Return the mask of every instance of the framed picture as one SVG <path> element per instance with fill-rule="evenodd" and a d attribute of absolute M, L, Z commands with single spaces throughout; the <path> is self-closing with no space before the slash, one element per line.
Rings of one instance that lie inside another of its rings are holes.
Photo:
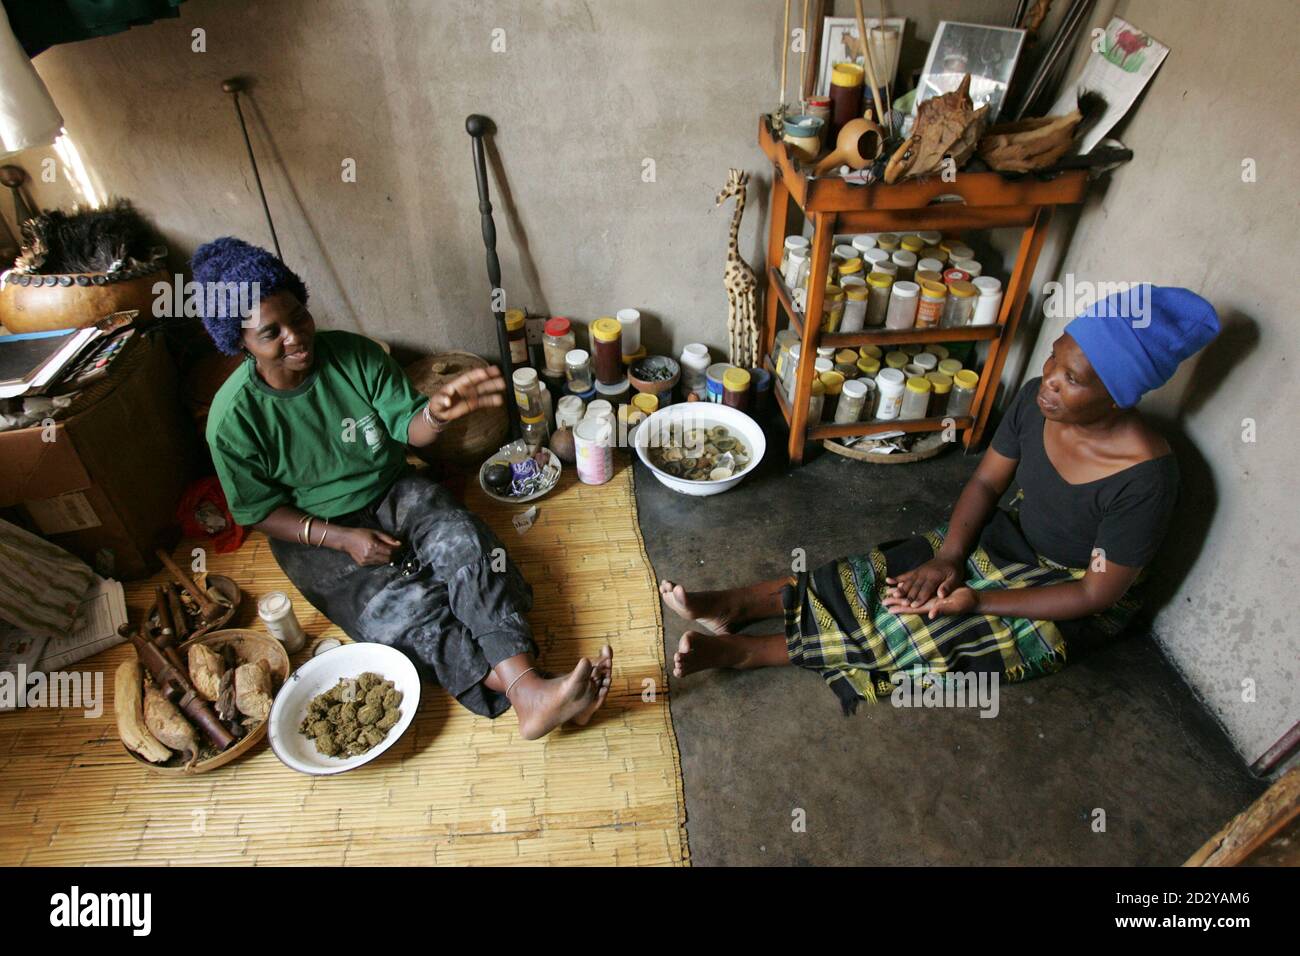
<path fill-rule="evenodd" d="M 976 109 L 985 104 L 989 106 L 991 122 L 996 122 L 1014 72 L 1025 36 L 1025 30 L 983 25 L 941 21 L 931 44 L 918 87 L 916 103 L 956 90 L 965 74 L 971 74 L 970 96 Z"/>
<path fill-rule="evenodd" d="M 814 95 L 823 96 L 829 95 L 831 72 L 836 63 L 853 62 L 865 68 L 862 46 L 857 35 L 857 22 L 855 17 L 824 17 L 824 23 L 818 77 Z M 897 70 L 906 18 L 885 18 L 883 31 L 880 18 L 867 18 L 863 19 L 872 43 L 872 57 L 877 70 L 877 78 L 881 84 L 891 84 Z"/>

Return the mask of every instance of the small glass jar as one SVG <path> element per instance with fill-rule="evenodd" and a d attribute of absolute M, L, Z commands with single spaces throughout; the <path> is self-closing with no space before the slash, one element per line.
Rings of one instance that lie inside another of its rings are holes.
<path fill-rule="evenodd" d="M 861 381 L 853 380 L 847 380 L 842 386 L 840 398 L 833 417 L 833 422 L 837 424 L 853 423 L 861 419 L 869 387 Z"/>
<path fill-rule="evenodd" d="M 576 337 L 569 319 L 562 317 L 552 317 L 544 326 L 543 350 L 546 371 L 552 375 L 561 376 L 565 374 L 565 357 L 568 352 L 576 348 Z"/>
<path fill-rule="evenodd" d="M 858 373 L 857 367 L 858 353 L 852 349 L 843 349 L 835 353 L 833 369 L 842 374 L 847 379 L 855 378 Z"/>
<path fill-rule="evenodd" d="M 958 259 L 974 259 L 974 251 L 967 245 L 957 240 L 942 240 L 939 247 L 947 254 L 947 261 L 951 263 Z"/>
<path fill-rule="evenodd" d="M 868 296 L 865 323 L 868 328 L 879 328 L 885 324 L 892 288 L 894 281 L 892 277 L 879 271 L 871 273 L 867 278 L 868 288 Z"/>
<path fill-rule="evenodd" d="M 806 258 L 810 249 L 810 241 L 804 236 L 787 236 L 784 241 L 782 259 L 779 268 L 784 277 L 787 272 L 792 254 L 799 253 Z M 791 284 L 787 277 L 787 285 Z"/>
<path fill-rule="evenodd" d="M 925 375 L 931 384 L 931 398 L 929 410 L 929 414 L 934 417 L 940 417 L 946 415 L 949 396 L 953 385 L 953 378 L 941 372 L 933 371 Z"/>
<path fill-rule="evenodd" d="M 898 269 L 897 278 L 906 281 L 913 280 L 918 260 L 914 253 L 905 249 L 901 249 L 892 254 L 891 261 Z"/>
<path fill-rule="evenodd" d="M 833 333 L 838 330 L 843 314 L 845 297 L 843 290 L 837 286 L 829 284 L 826 287 L 823 306 L 823 315 L 820 328 L 823 333 Z"/>
<path fill-rule="evenodd" d="M 920 283 L 920 294 L 917 309 L 915 327 L 920 329 L 939 328 L 944 314 L 944 307 L 948 294 L 947 287 L 941 283 L 925 281 Z"/>
<path fill-rule="evenodd" d="M 866 253 L 871 250 L 876 248 L 876 240 L 874 235 L 866 234 L 862 234 L 854 237 L 851 244 L 856 251 L 858 256 L 865 259 Z"/>
<path fill-rule="evenodd" d="M 790 349 L 798 342 L 798 338 L 790 328 L 779 330 L 775 338 L 772 360 L 773 369 L 778 379 L 783 379 L 784 375 L 785 364 L 789 356 Z"/>
<path fill-rule="evenodd" d="M 607 385 L 615 384 L 624 377 L 622 362 L 622 327 L 616 318 L 609 317 L 597 318 L 592 324 L 591 335 L 594 352 L 594 368 L 596 380 Z"/>
<path fill-rule="evenodd" d="M 915 376 L 906 380 L 901 409 L 899 417 L 904 420 L 913 420 L 927 417 L 928 410 L 931 394 L 931 382 L 923 376 Z"/>
<path fill-rule="evenodd" d="M 953 385 L 949 395 L 946 411 L 947 415 L 955 418 L 964 417 L 970 414 L 974 399 L 979 383 L 979 375 L 972 370 L 960 370 L 953 378 Z"/>
<path fill-rule="evenodd" d="M 797 250 L 789 253 L 788 257 L 781 270 L 783 278 L 788 289 L 792 291 L 798 289 L 803 283 L 807 274 L 810 260 L 806 252 Z"/>
<path fill-rule="evenodd" d="M 825 397 L 825 385 L 818 379 L 813 379 L 809 400 L 807 421 L 809 425 L 817 425 L 822 421 Z"/>
<path fill-rule="evenodd" d="M 839 331 L 843 333 L 858 332 L 863 328 L 867 318 L 868 302 L 868 289 L 866 285 L 854 285 L 843 286 L 844 300 L 844 307 Z"/>
<path fill-rule="evenodd" d="M 510 355 L 512 366 L 524 366 L 530 364 L 525 330 L 526 318 L 524 310 L 520 309 L 510 309 L 505 312 L 505 322 L 510 349 Z"/>
<path fill-rule="evenodd" d="M 948 284 L 948 295 L 941 322 L 941 328 L 957 328 L 970 325 L 972 321 L 976 304 L 977 290 L 969 281 L 955 281 Z"/>
<path fill-rule="evenodd" d="M 530 454 L 534 454 L 546 444 L 549 435 L 544 414 L 539 414 L 535 416 L 520 416 L 520 422 L 521 436 L 528 447 Z"/>
<path fill-rule="evenodd" d="M 574 349 L 566 353 L 565 360 L 566 365 L 565 369 L 566 381 L 569 391 L 575 394 L 581 394 L 594 389 L 594 380 L 589 353 L 585 350 L 579 349 Z"/>
<path fill-rule="evenodd" d="M 860 276 L 864 274 L 862 259 L 855 257 L 841 262 L 837 268 L 837 280 L 842 284 L 844 280 L 854 276 Z"/>
<path fill-rule="evenodd" d="M 536 370 L 526 366 L 514 370 L 512 375 L 515 401 L 521 418 L 525 416 L 532 417 L 545 414 L 541 396 L 541 387 Z"/>
<path fill-rule="evenodd" d="M 916 323 L 916 317 L 920 286 L 914 282 L 900 281 L 893 284 L 884 324 L 887 329 L 901 330 L 913 328 Z"/>
<path fill-rule="evenodd" d="M 887 263 L 891 261 L 892 254 L 890 252 L 880 248 L 874 248 L 865 252 L 862 256 L 864 263 L 864 267 L 868 273 L 876 270 L 881 263 Z"/>
<path fill-rule="evenodd" d="M 787 395 L 793 395 L 802 349 L 801 343 L 796 342 L 791 347 L 785 364 L 782 371 L 781 384 Z"/>
<path fill-rule="evenodd" d="M 722 404 L 729 406 L 743 412 L 748 412 L 750 405 L 750 392 L 751 376 L 747 370 L 737 367 L 729 367 L 723 375 L 723 389 Z"/>

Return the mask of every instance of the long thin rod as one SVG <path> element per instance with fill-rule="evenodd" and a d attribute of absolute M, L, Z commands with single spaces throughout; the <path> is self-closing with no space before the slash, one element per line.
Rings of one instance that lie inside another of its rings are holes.
<path fill-rule="evenodd" d="M 487 270 L 491 288 L 491 305 L 495 321 L 502 372 L 507 385 L 505 404 L 509 425 L 509 434 L 512 439 L 520 436 L 519 410 L 514 399 L 513 381 L 513 368 L 508 332 L 506 328 L 504 311 L 501 307 L 501 274 L 499 258 L 496 249 L 496 234 L 490 197 L 483 139 L 491 124 L 487 118 L 477 113 L 467 117 L 466 127 L 471 139 L 483 239 L 486 251 Z"/>
<path fill-rule="evenodd" d="M 257 162 L 240 104 L 238 90 L 231 93 L 250 161 L 261 203 L 275 249 L 277 257 L 283 259 L 283 257 L 261 178 Z"/>

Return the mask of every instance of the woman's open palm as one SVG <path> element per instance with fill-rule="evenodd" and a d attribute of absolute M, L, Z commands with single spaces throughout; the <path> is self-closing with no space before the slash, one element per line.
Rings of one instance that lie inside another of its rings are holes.
<path fill-rule="evenodd" d="M 462 417 L 479 408 L 503 405 L 506 385 L 500 369 L 494 366 L 470 370 L 443 384 L 430 398 L 430 411 L 439 421 L 446 423 Z"/>

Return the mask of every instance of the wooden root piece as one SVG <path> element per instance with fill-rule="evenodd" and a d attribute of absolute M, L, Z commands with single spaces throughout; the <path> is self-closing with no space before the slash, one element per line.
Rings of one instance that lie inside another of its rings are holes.
<path fill-rule="evenodd" d="M 1072 147 L 1074 131 L 1083 117 L 1078 109 L 1066 115 L 1031 119 L 991 127 L 978 144 L 978 154 L 993 170 L 1004 172 L 1027 172 L 1045 168 L 1054 164 Z"/>
<path fill-rule="evenodd" d="M 195 644 L 188 650 L 188 669 L 191 681 L 201 697 L 211 702 L 217 701 L 220 695 L 221 680 L 226 668 L 221 657 L 205 645 Z"/>
<path fill-rule="evenodd" d="M 268 718 L 272 704 L 272 690 L 270 673 L 264 661 L 259 660 L 254 662 L 242 664 L 235 670 L 235 704 L 239 711 L 249 717 L 264 721 Z"/>
<path fill-rule="evenodd" d="M 114 703 L 119 736 L 126 747 L 143 758 L 153 763 L 162 763 L 171 758 L 172 752 L 151 733 L 145 721 L 142 696 L 142 671 L 138 660 L 133 657 L 119 665 L 115 677 Z"/>
<path fill-rule="evenodd" d="M 927 100 L 920 104 L 912 134 L 893 154 L 885 169 L 885 182 L 890 185 L 904 178 L 926 175 L 939 171 L 946 157 L 950 157 L 958 170 L 974 151 L 988 118 L 987 106 L 974 109 L 969 94 L 971 78 L 967 73 L 957 90 Z"/>
<path fill-rule="evenodd" d="M 144 717 L 147 729 L 168 748 L 185 753 L 187 767 L 194 765 L 198 757 L 199 747 L 196 732 L 176 706 L 164 696 L 158 688 L 151 685 L 144 691 Z"/>

